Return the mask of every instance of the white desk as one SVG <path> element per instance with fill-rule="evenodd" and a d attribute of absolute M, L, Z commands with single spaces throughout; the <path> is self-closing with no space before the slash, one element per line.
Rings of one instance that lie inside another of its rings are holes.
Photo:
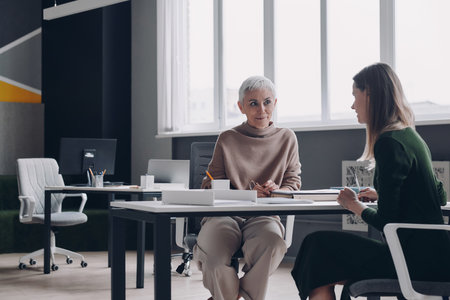
<path fill-rule="evenodd" d="M 141 189 L 136 186 L 98 187 L 74 186 L 63 186 L 57 187 L 53 186 L 45 187 L 44 227 L 45 232 L 44 245 L 44 274 L 50 274 L 50 242 L 51 220 L 51 194 L 58 193 L 77 193 L 100 194 L 107 194 L 110 205 L 114 201 L 117 194 L 128 195 L 136 195 L 140 201 L 144 200 L 144 197 L 161 197 L 161 189 Z M 139 220 L 137 228 L 137 271 L 136 288 L 143 288 L 144 276 L 145 241 L 145 222 Z M 111 263 L 110 257 L 112 245 L 112 233 L 110 229 L 108 241 L 108 267 Z M 111 228 L 112 221 L 110 216 L 110 224 L 109 228 Z"/>
<path fill-rule="evenodd" d="M 154 299 L 163 300 L 171 299 L 171 272 L 170 261 L 171 257 L 170 222 L 170 217 L 209 216 L 239 216 L 262 215 L 291 215 L 314 214 L 337 214 L 350 213 L 334 201 L 322 201 L 311 204 L 254 204 L 250 203 L 220 204 L 213 206 L 171 205 L 164 205 L 159 201 L 135 201 L 121 202 L 118 201 L 111 203 L 112 229 L 113 239 L 111 273 L 111 299 L 125 299 L 125 249 L 124 238 L 126 234 L 125 225 L 126 219 L 153 223 L 154 267 Z"/>

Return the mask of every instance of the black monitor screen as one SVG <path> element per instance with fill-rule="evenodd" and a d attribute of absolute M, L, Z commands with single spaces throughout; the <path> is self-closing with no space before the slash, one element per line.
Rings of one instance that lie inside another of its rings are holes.
<path fill-rule="evenodd" d="M 116 147 L 117 139 L 111 139 L 79 138 L 61 138 L 59 158 L 59 172 L 63 175 L 78 175 L 85 174 L 89 168 L 96 173 L 106 170 L 105 174 L 114 175 Z"/>

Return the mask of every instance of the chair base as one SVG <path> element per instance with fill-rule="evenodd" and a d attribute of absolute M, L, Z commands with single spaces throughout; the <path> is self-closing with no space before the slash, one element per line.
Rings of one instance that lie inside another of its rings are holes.
<path fill-rule="evenodd" d="M 55 246 L 55 235 L 52 229 L 50 239 L 51 237 L 51 245 L 50 250 L 51 254 L 52 270 L 55 271 L 58 269 L 58 266 L 56 265 L 54 255 L 58 254 L 66 256 L 66 263 L 70 265 L 73 261 L 72 258 L 75 258 L 81 260 L 81 267 L 86 267 L 87 263 L 85 260 L 84 256 L 78 253 L 62 248 Z M 19 259 L 19 269 L 25 269 L 28 262 L 31 265 L 37 264 L 35 258 L 39 256 L 43 256 L 45 250 L 42 248 L 24 256 Z"/>

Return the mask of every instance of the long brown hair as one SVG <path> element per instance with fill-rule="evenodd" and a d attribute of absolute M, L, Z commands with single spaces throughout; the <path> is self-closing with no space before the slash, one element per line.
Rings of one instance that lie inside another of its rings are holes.
<path fill-rule="evenodd" d="M 366 67 L 356 74 L 353 78 L 356 87 L 362 91 L 366 90 L 369 96 L 368 115 L 368 121 L 366 125 L 366 143 L 364 151 L 359 160 L 374 160 L 374 145 L 381 133 L 388 131 L 402 129 L 408 127 L 414 128 L 414 115 L 405 97 L 399 78 L 388 64 L 382 63 L 377 63 Z"/>

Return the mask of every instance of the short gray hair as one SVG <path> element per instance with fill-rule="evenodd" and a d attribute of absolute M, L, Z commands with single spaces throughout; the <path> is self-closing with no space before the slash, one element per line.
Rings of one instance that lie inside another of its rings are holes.
<path fill-rule="evenodd" d="M 261 89 L 266 89 L 270 91 L 273 95 L 274 99 L 276 98 L 276 91 L 275 86 L 271 80 L 263 76 L 252 76 L 243 81 L 239 90 L 239 101 L 242 105 L 246 92 Z"/>

